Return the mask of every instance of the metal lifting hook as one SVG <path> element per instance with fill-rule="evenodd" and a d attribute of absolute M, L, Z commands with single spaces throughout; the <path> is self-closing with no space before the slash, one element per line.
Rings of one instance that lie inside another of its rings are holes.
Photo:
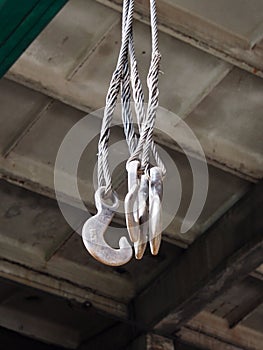
<path fill-rule="evenodd" d="M 152 255 L 157 255 L 160 247 L 161 242 L 162 224 L 162 208 L 161 204 L 163 193 L 163 185 L 162 172 L 159 167 L 154 167 L 150 169 L 150 183 L 149 198 L 150 208 L 149 235 L 150 247 Z"/>
<path fill-rule="evenodd" d="M 139 221 L 139 228 L 140 232 L 139 233 L 139 237 L 138 241 L 134 242 L 135 255 L 136 259 L 140 259 L 142 258 L 145 251 L 147 245 L 149 225 L 149 180 L 148 175 L 145 174 L 141 176 L 140 186 L 138 194 L 139 210 L 138 209 Z"/>
<path fill-rule="evenodd" d="M 82 231 L 82 236 L 83 242 L 86 248 L 93 257 L 99 261 L 107 265 L 114 266 L 118 266 L 123 265 L 129 261 L 132 257 L 132 248 L 125 237 L 122 237 L 119 242 L 120 249 L 115 249 L 108 245 L 104 239 L 104 235 L 113 218 L 114 214 L 118 207 L 119 203 L 116 193 L 112 192 L 113 200 L 113 205 L 108 205 L 103 198 L 103 194 L 105 193 L 105 187 L 103 186 L 99 187 L 95 194 L 95 202 L 98 213 L 93 217 L 88 219 L 84 225 Z"/>
<path fill-rule="evenodd" d="M 126 224 L 130 237 L 131 241 L 134 242 L 138 241 L 140 233 L 139 223 L 138 208 L 138 193 L 140 185 L 138 178 L 138 170 L 140 162 L 136 160 L 127 163 L 126 167 L 128 174 L 128 192 L 125 198 L 125 204 L 124 202 L 125 210 Z"/>

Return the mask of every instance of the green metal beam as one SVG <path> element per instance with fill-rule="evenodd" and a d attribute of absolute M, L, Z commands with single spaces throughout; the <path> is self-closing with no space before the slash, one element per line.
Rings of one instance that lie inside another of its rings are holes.
<path fill-rule="evenodd" d="M 0 79 L 20 56 L 45 27 L 61 9 L 66 4 L 68 0 L 0 0 Z"/>

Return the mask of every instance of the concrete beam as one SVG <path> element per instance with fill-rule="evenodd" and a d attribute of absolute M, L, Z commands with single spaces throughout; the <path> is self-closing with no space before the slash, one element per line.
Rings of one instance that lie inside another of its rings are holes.
<path fill-rule="evenodd" d="M 262 52 L 262 45 L 259 41 L 262 39 L 263 31 L 262 24 L 258 16 L 257 11 L 262 12 L 262 3 L 259 1 L 254 2 L 253 9 L 249 1 L 243 1 L 241 6 L 240 2 L 236 1 L 215 3 L 208 0 L 204 0 L 201 2 L 177 0 L 173 1 L 167 0 L 160 0 L 158 3 L 158 20 L 160 30 L 203 50 L 252 73 L 263 77 Z M 149 4 L 147 0 L 142 0 L 136 3 L 135 10 L 135 17 L 145 23 L 149 23 Z M 97 1 L 118 11 L 122 11 L 122 4 L 121 0 L 97 0 Z M 228 11 L 228 16 L 225 16 L 225 11 Z"/>
<path fill-rule="evenodd" d="M 225 316 L 229 324 L 230 329 L 231 328 L 235 327 L 250 316 L 263 302 L 263 282 L 259 279 L 255 278 L 249 275 L 243 282 L 245 287 L 248 288 L 243 291 L 247 294 L 245 296 L 241 296 L 242 302 L 240 300 L 239 306 L 235 308 Z"/>
<path fill-rule="evenodd" d="M 257 332 L 252 329 L 239 325 L 233 329 L 229 329 L 227 320 L 216 316 L 207 312 L 203 311 L 195 317 L 177 333 L 178 340 L 199 346 L 200 348 L 220 350 L 248 350 L 252 349 L 257 350 L 261 350 L 262 348 L 263 337 L 262 333 Z"/>
<path fill-rule="evenodd" d="M 250 192 L 246 195 L 214 224 L 210 229 L 184 252 L 178 260 L 173 262 L 162 275 L 134 300 L 134 311 L 136 320 L 146 327 L 151 327 L 155 325 L 155 329 L 165 335 L 173 334 L 181 326 L 204 308 L 206 304 L 212 300 L 238 280 L 243 278 L 262 263 L 263 253 L 263 224 L 261 211 L 263 199 L 263 181 L 253 187 Z"/>
<path fill-rule="evenodd" d="M 127 350 L 175 350 L 174 343 L 173 345 L 173 340 L 154 334 L 149 333 L 136 338 L 127 348 Z"/>
<path fill-rule="evenodd" d="M 25 266 L 11 262 L 5 259 L 0 259 L 0 277 L 14 281 L 18 283 L 26 285 L 67 299 L 72 300 L 85 304 L 90 304 L 96 308 L 112 316 L 122 319 L 127 319 L 129 314 L 127 305 L 111 298 L 100 295 L 93 290 L 82 286 L 62 278 L 49 274 L 46 272 L 31 269 Z"/>

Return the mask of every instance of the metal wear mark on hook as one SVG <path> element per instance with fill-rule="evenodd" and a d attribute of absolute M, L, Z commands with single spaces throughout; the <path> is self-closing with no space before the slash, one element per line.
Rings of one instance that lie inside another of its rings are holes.
<path fill-rule="evenodd" d="M 140 162 L 136 160 L 127 163 L 126 167 L 128 174 L 128 192 L 125 198 L 125 204 L 124 202 L 125 210 L 125 214 L 127 229 L 129 233 L 131 241 L 134 242 L 138 241 L 140 233 L 139 222 L 138 207 L 139 209 L 138 197 L 138 193 L 140 186 L 138 175 L 138 171 L 140 164 Z"/>
<path fill-rule="evenodd" d="M 140 259 L 142 258 L 145 251 L 147 245 L 149 226 L 149 182 L 148 175 L 145 174 L 141 176 L 140 186 L 138 194 L 138 199 L 139 207 L 138 211 L 139 219 L 139 229 L 140 229 L 138 241 L 134 242 L 134 246 L 135 254 L 136 259 Z"/>
<path fill-rule="evenodd" d="M 157 255 L 160 247 L 161 242 L 162 224 L 162 207 L 161 203 L 163 194 L 163 185 L 162 172 L 159 167 L 154 167 L 150 169 L 150 178 L 149 201 L 149 210 L 150 214 L 149 227 L 149 237 L 151 253 L 154 255 Z"/>
<path fill-rule="evenodd" d="M 95 201 L 96 207 L 98 211 L 96 215 L 88 219 L 84 225 L 82 231 L 82 236 L 83 242 L 86 248 L 93 257 L 99 261 L 107 265 L 114 266 L 119 266 L 123 265 L 129 261 L 132 257 L 132 248 L 128 242 L 127 237 L 122 237 L 119 242 L 120 249 L 115 249 L 108 245 L 104 239 L 104 235 L 113 218 L 114 215 L 119 205 L 118 197 L 117 197 L 116 193 L 112 192 L 113 200 L 113 204 L 111 205 L 107 204 L 103 199 L 103 195 L 105 192 L 105 187 L 99 187 L 95 194 Z"/>

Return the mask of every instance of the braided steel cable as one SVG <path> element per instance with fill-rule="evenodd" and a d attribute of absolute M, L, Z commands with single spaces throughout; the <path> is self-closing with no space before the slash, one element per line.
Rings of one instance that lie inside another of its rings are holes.
<path fill-rule="evenodd" d="M 140 130 L 140 138 L 136 149 L 128 160 L 131 161 L 140 158 L 142 153 L 142 168 L 145 169 L 149 161 L 151 151 L 158 166 L 161 168 L 164 177 L 166 173 L 166 169 L 156 149 L 153 139 L 153 132 L 156 116 L 156 111 L 159 105 L 158 100 L 159 93 L 158 86 L 159 65 L 161 56 L 158 49 L 158 36 L 157 17 L 155 0 L 150 0 L 151 16 L 152 52 L 151 63 L 147 79 L 147 83 L 149 91 L 149 102 L 146 117 L 144 110 L 144 98 L 141 83 L 139 78 L 133 42 L 130 42 L 131 66 L 131 78 L 133 89 L 133 96 L 135 103 L 135 107 L 138 117 L 138 123 Z"/>
<path fill-rule="evenodd" d="M 131 30 L 130 34 L 129 49 L 131 68 L 131 81 L 136 114 L 139 131 L 140 133 L 142 129 L 143 123 L 145 123 L 144 96 L 141 81 L 139 76 L 135 51 L 133 37 L 133 31 Z M 128 58 L 127 58 L 124 75 L 123 85 L 125 85 L 126 89 L 123 89 L 122 99 L 123 105 L 123 115 L 124 129 L 127 143 L 129 147 L 131 155 L 128 162 L 139 158 L 139 156 L 134 157 L 134 151 L 135 153 L 134 145 L 138 143 L 134 132 L 134 128 L 130 127 L 125 130 L 125 126 L 129 123 L 133 123 L 130 106 L 126 96 L 130 96 L 130 88 L 128 80 Z M 156 149 L 153 139 L 150 146 L 154 159 L 156 163 L 161 169 L 164 177 L 166 169 Z M 154 43 L 154 49 L 158 48 L 158 37 L 157 28 L 156 9 L 155 11 L 155 21 L 155 27 L 153 31 Z M 125 12 L 124 20 L 126 20 L 127 15 Z M 123 25 L 124 28 L 124 22 Z"/>
<path fill-rule="evenodd" d="M 136 159 L 141 160 L 143 169 L 145 169 L 149 163 L 150 153 L 151 151 L 157 164 L 162 170 L 163 175 L 165 175 L 166 170 L 164 165 L 160 158 L 153 140 L 153 132 L 158 104 L 158 98 L 159 94 L 158 85 L 159 64 L 161 56 L 158 50 L 158 36 L 156 7 L 155 0 L 150 0 L 151 4 L 152 47 L 152 56 L 151 63 L 147 79 L 147 83 L 149 91 L 149 102 L 146 115 L 144 109 L 144 96 L 138 71 L 133 39 L 132 28 L 134 5 L 134 0 L 124 0 L 123 5 L 122 30 L 122 40 L 121 47 L 116 67 L 111 80 L 107 95 L 98 148 L 98 186 L 106 186 L 105 194 L 111 193 L 111 177 L 108 160 L 108 145 L 110 134 L 110 128 L 120 89 L 121 89 L 122 111 L 122 118 L 124 126 L 124 131 L 126 139 L 131 155 L 129 161 Z M 132 115 L 130 103 L 131 94 L 130 83 L 130 77 L 132 87 L 135 109 L 140 136 L 138 141 L 134 131 Z M 130 55 L 131 69 L 131 78 L 130 75 L 128 51 Z"/>
<path fill-rule="evenodd" d="M 122 119 L 124 128 L 124 132 L 129 150 L 130 153 L 134 152 L 137 145 L 137 138 L 134 131 L 132 114 L 130 102 L 131 97 L 130 78 L 129 60 L 128 55 L 128 51 L 127 54 L 126 59 L 124 64 L 123 73 L 121 84 L 121 93 L 122 115 Z M 124 6 L 123 12 L 122 23 L 122 35 L 124 35 L 125 28 L 128 15 L 128 7 Z M 131 43 L 132 33 L 132 29 L 131 27 L 129 42 L 129 48 Z"/>
<path fill-rule="evenodd" d="M 140 133 L 142 132 L 143 126 L 147 122 L 144 107 L 144 96 L 141 81 L 139 77 L 138 69 L 133 40 L 131 39 L 129 47 L 130 54 L 131 60 L 131 81 L 133 89 L 133 97 L 135 105 L 135 109 L 137 118 L 137 121 Z M 163 177 L 166 173 L 166 169 L 157 151 L 156 146 L 153 140 L 152 140 L 150 145 L 151 151 L 155 160 L 156 164 L 162 169 Z M 133 160 L 138 159 L 139 155 L 143 150 L 140 148 L 134 152 L 129 158 L 128 162 Z"/>
<path fill-rule="evenodd" d="M 109 167 L 108 156 L 108 145 L 110 133 L 110 127 L 112 122 L 113 114 L 117 102 L 117 98 L 120 90 L 120 85 L 122 77 L 123 67 L 127 56 L 129 40 L 133 19 L 134 4 L 134 0 L 124 0 L 123 8 L 125 13 L 127 6 L 128 8 L 128 13 L 125 28 L 123 31 L 121 47 L 116 67 L 113 73 L 112 77 L 106 98 L 106 102 L 99 141 L 98 148 L 98 186 L 106 186 L 105 192 L 105 196 L 111 192 L 111 176 Z"/>
<path fill-rule="evenodd" d="M 158 86 L 159 70 L 161 55 L 159 51 L 158 44 L 158 34 L 157 19 L 156 0 L 150 0 L 151 23 L 152 45 L 152 56 L 151 63 L 147 79 L 147 83 L 149 91 L 149 100 L 147 112 L 147 121 L 146 132 L 147 135 L 145 145 L 143 150 L 142 163 L 142 167 L 146 167 L 149 162 L 150 154 L 150 150 L 153 138 L 153 133 L 156 116 L 156 112 L 159 104 L 159 91 Z"/>

